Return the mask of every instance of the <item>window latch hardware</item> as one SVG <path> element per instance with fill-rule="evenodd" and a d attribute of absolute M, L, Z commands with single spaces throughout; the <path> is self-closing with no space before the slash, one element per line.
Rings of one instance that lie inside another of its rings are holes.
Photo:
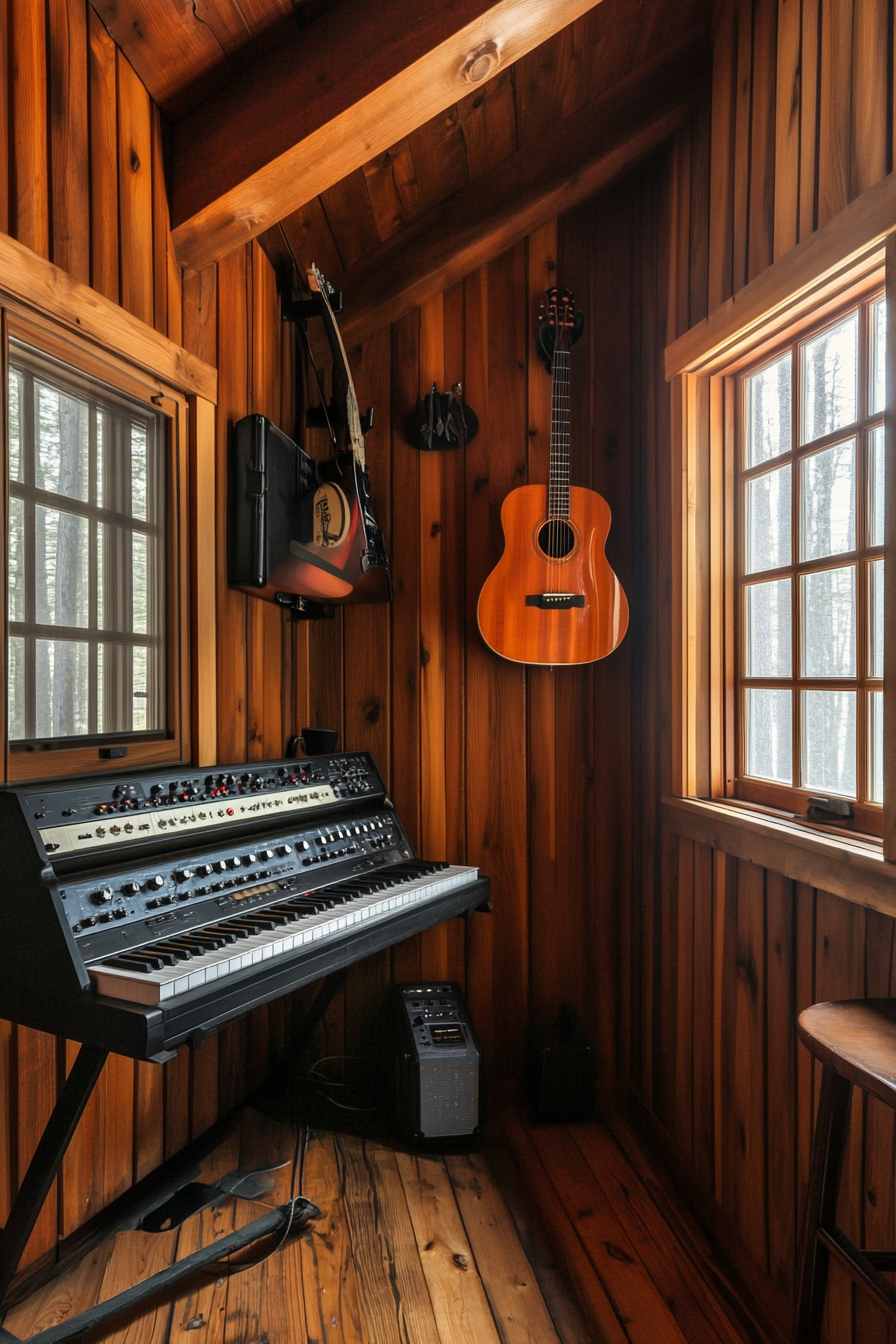
<path fill-rule="evenodd" d="M 814 821 L 829 821 L 833 819 L 852 819 L 854 815 L 854 808 L 852 803 L 846 799 L 818 796 L 810 796 L 807 800 L 807 809 L 805 814 L 796 814 L 796 819 Z"/>

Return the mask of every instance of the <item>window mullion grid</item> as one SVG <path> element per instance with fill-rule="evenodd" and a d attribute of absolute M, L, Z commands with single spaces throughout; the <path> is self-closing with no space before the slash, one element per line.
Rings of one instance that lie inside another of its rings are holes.
<path fill-rule="evenodd" d="M 26 370 L 23 377 L 22 400 L 20 407 L 20 461 L 24 483 L 27 493 L 23 509 L 23 559 L 24 613 L 26 621 L 32 625 L 36 622 L 36 603 L 35 580 L 36 569 L 35 536 L 35 504 L 33 494 L 37 448 L 36 434 L 37 428 L 34 410 L 34 377 L 30 370 Z M 36 641 L 33 636 L 23 638 L 24 668 L 24 729 L 26 737 L 36 737 Z"/>
<path fill-rule="evenodd" d="M 90 735 L 98 732 L 98 607 L 97 592 L 98 574 L 97 551 L 97 523 L 95 512 L 98 502 L 97 475 L 97 405 L 89 401 L 88 478 L 88 500 L 92 510 L 88 524 L 88 681 L 89 707 L 88 728 Z"/>
<path fill-rule="evenodd" d="M 790 568 L 791 602 L 791 719 L 792 761 L 791 778 L 793 787 L 802 789 L 802 740 L 801 736 L 802 702 L 800 691 L 802 632 L 802 595 L 798 572 L 800 553 L 801 460 L 799 451 L 800 431 L 801 388 L 799 346 L 795 342 L 791 348 L 791 477 L 791 545 Z"/>

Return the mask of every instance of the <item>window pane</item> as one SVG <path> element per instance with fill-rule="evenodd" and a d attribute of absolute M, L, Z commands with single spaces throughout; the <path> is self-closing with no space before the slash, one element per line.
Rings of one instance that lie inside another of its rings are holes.
<path fill-rule="evenodd" d="M 883 545 L 884 540 L 885 498 L 885 488 L 884 427 L 878 427 L 869 434 L 869 471 L 870 493 L 869 526 L 869 546 Z"/>
<path fill-rule="evenodd" d="M 791 673 L 791 584 L 789 578 L 766 583 L 750 585 L 746 590 L 746 644 L 745 675 L 755 677 L 789 677 Z"/>
<path fill-rule="evenodd" d="M 25 661 L 25 639 L 18 637 L 11 637 L 8 642 L 9 665 L 8 670 L 9 680 L 8 703 L 9 726 L 8 730 L 10 740 L 20 740 L 26 736 L 25 713 L 26 697 L 25 680 L 26 676 Z"/>
<path fill-rule="evenodd" d="M 23 621 L 25 617 L 25 578 L 24 569 L 25 563 L 24 540 L 24 501 L 11 496 L 10 501 L 8 597 L 8 618 L 12 621 Z"/>
<path fill-rule="evenodd" d="M 750 688 L 745 691 L 746 735 L 746 773 L 751 776 L 787 784 L 792 783 L 792 699 L 790 690 Z"/>
<path fill-rule="evenodd" d="M 147 648 L 138 646 L 133 649 L 133 687 L 132 726 L 134 731 L 145 731 L 154 726 L 147 722 L 148 707 L 148 667 Z"/>
<path fill-rule="evenodd" d="M 870 758 L 869 763 L 869 797 L 872 802 L 883 803 L 883 691 L 873 691 L 868 697 Z"/>
<path fill-rule="evenodd" d="M 749 480 L 747 494 L 747 545 L 746 572 L 751 573 L 778 567 L 791 562 L 791 467 L 787 465 Z"/>
<path fill-rule="evenodd" d="M 81 735 L 89 732 L 88 713 L 89 700 L 88 679 L 88 646 L 86 642 L 36 639 L 35 645 L 36 698 L 35 703 L 35 731 L 38 738 Z"/>
<path fill-rule="evenodd" d="M 9 468 L 10 480 L 18 482 L 22 480 L 21 423 L 23 392 L 23 375 L 17 370 L 10 366 L 8 386 L 9 390 Z"/>
<path fill-rule="evenodd" d="M 753 467 L 791 450 L 791 356 L 790 352 L 747 380 L 747 466 Z"/>
<path fill-rule="evenodd" d="M 803 575 L 801 579 L 802 597 L 802 675 L 809 677 L 855 677 L 856 653 L 855 572 L 853 565 L 841 568 Z"/>
<path fill-rule="evenodd" d="M 872 414 L 883 411 L 885 407 L 886 378 L 885 373 L 886 338 L 886 302 L 883 298 L 872 305 L 871 312 L 872 321 L 870 410 Z"/>
<path fill-rule="evenodd" d="M 149 570 L 149 560 L 151 549 L 148 537 L 139 533 L 134 533 L 132 540 L 132 552 L 133 574 L 132 583 L 133 601 L 132 628 L 135 633 L 148 634 L 148 612 L 151 577 Z"/>
<path fill-rule="evenodd" d="M 806 443 L 853 423 L 857 415 L 857 355 L 858 313 L 853 313 L 843 321 L 823 332 L 802 347 L 803 391 L 801 442 Z"/>
<path fill-rule="evenodd" d="M 884 654 L 884 607 L 883 603 L 884 581 L 884 562 L 881 560 L 870 563 L 868 568 L 870 615 L 870 629 L 869 676 L 876 678 L 883 678 Z"/>
<path fill-rule="evenodd" d="M 133 517 L 145 520 L 147 516 L 147 447 L 145 427 L 132 423 L 131 430 L 131 510 Z"/>
<path fill-rule="evenodd" d="M 802 691 L 802 785 L 806 788 L 855 797 L 856 791 L 856 693 L 852 691 L 808 691 Z"/>
<path fill-rule="evenodd" d="M 35 511 L 35 608 L 37 623 L 84 627 L 89 620 L 88 577 L 88 524 L 85 518 L 53 509 L 36 506 Z"/>
<path fill-rule="evenodd" d="M 47 385 L 35 382 L 37 403 L 35 423 L 36 446 L 35 483 L 38 488 L 82 500 L 88 498 L 88 417 L 86 404 Z"/>
<path fill-rule="evenodd" d="M 802 560 L 813 560 L 855 549 L 855 440 L 804 457 L 801 464 L 801 539 L 800 548 Z"/>

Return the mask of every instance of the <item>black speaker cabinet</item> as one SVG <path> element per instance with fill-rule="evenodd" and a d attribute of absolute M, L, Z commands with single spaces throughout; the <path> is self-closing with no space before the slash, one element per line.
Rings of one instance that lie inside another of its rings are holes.
<path fill-rule="evenodd" d="M 392 986 L 390 991 L 393 1029 L 394 1069 L 394 1104 L 397 1123 L 404 1136 L 414 1141 L 447 1139 L 473 1135 L 479 1124 L 479 1047 L 458 985 L 452 981 Z"/>

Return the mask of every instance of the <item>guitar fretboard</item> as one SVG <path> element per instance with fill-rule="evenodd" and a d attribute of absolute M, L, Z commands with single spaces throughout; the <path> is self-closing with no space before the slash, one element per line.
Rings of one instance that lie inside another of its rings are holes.
<path fill-rule="evenodd" d="M 569 349 L 560 346 L 559 339 L 553 353 L 552 368 L 552 416 L 548 497 L 548 515 L 552 517 L 568 519 L 570 507 L 569 459 L 570 445 Z"/>

